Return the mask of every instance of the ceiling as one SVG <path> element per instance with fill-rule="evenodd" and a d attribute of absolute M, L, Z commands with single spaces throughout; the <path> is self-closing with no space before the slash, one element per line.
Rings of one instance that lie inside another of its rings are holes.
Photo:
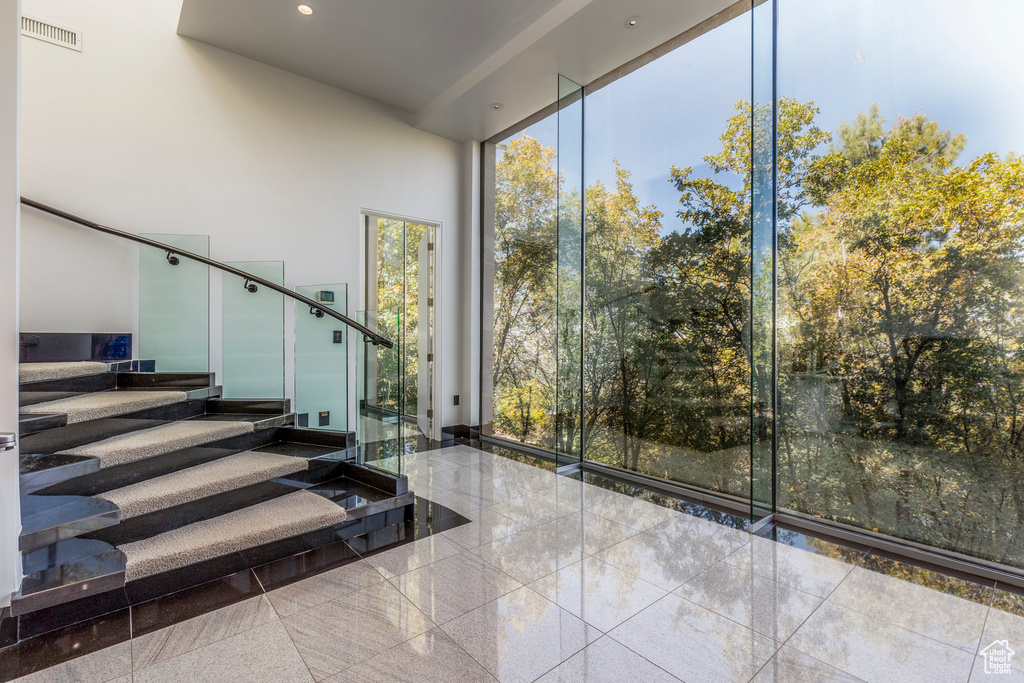
<path fill-rule="evenodd" d="M 585 84 L 658 45 L 731 5 L 735 0 L 455 0 L 303 0 L 315 10 L 311 17 L 296 11 L 300 0 L 184 0 L 177 33 L 400 109 L 414 126 L 457 140 L 484 140 L 555 101 L 556 77 L 560 73 Z M 636 29 L 624 27 L 629 16 L 641 17 Z M 504 105 L 499 111 L 490 106 L 496 101 Z"/>

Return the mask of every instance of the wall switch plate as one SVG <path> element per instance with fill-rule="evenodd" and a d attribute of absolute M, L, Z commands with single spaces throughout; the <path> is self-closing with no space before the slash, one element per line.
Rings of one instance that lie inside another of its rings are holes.
<path fill-rule="evenodd" d="M 458 395 L 454 395 L 454 405 L 458 406 L 460 403 L 460 396 Z"/>
<path fill-rule="evenodd" d="M 308 427 L 309 417 L 309 413 L 301 413 L 296 416 L 297 422 L 297 427 Z"/>
<path fill-rule="evenodd" d="M 333 330 L 333 343 L 338 344 L 343 343 L 343 331 L 339 330 Z"/>
<path fill-rule="evenodd" d="M 319 411 L 319 426 L 323 427 L 329 425 L 329 411 Z"/>

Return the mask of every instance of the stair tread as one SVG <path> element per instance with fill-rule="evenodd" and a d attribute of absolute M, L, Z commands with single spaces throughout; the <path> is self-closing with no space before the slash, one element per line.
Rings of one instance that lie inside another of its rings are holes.
<path fill-rule="evenodd" d="M 182 391 L 106 391 L 39 403 L 20 408 L 22 413 L 31 415 L 46 414 L 62 414 L 67 416 L 67 425 L 103 418 L 115 416 L 186 401 L 189 395 Z"/>
<path fill-rule="evenodd" d="M 99 459 L 101 468 L 124 464 L 253 432 L 254 424 L 248 421 L 212 421 L 195 419 L 178 421 L 146 429 L 126 433 L 59 452 L 60 455 L 88 456 Z"/>
<path fill-rule="evenodd" d="M 122 520 L 179 505 L 308 469 L 308 459 L 255 451 L 245 451 L 233 455 L 127 486 L 102 493 L 97 496 L 118 506 L 121 510 Z"/>
<path fill-rule="evenodd" d="M 191 565 L 196 563 L 341 523 L 347 518 L 344 508 L 322 496 L 305 491 L 299 491 L 207 520 L 182 527 L 119 547 L 127 557 L 126 580 L 130 581 Z"/>
<path fill-rule="evenodd" d="M 19 363 L 19 383 L 26 383 L 48 381 L 73 378 L 106 373 L 109 369 L 109 365 L 105 362 L 85 361 L 77 362 L 53 362 Z"/>

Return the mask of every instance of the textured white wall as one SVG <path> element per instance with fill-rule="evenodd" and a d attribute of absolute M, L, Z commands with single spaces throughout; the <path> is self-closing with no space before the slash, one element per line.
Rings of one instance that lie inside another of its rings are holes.
<path fill-rule="evenodd" d="M 18 288 L 19 210 L 18 199 L 18 96 L 20 15 L 19 0 L 0 0 L 0 432 L 17 432 Z M 17 450 L 0 453 L 0 607 L 9 604 L 10 595 L 17 589 L 21 578 L 18 538 L 21 529 L 18 490 L 18 459 Z"/>
<path fill-rule="evenodd" d="M 443 223 L 441 301 L 446 319 L 438 326 L 438 349 L 444 369 L 459 369 L 463 363 L 462 296 L 468 285 L 463 276 L 465 147 L 409 126 L 403 114 L 358 97 L 176 35 L 181 0 L 154 0 L 127 4 L 110 0 L 24 0 L 24 12 L 83 30 L 82 53 L 24 38 L 22 50 L 22 194 L 100 222 L 135 232 L 209 234 L 213 258 L 224 261 L 285 260 L 288 286 L 348 281 L 350 301 L 361 301 L 358 240 L 361 208 Z M 134 331 L 137 323 L 137 251 L 129 245 L 23 210 L 21 325 L 25 331 Z M 461 372 L 441 376 L 441 420 L 444 425 L 462 422 L 461 411 L 452 405 L 452 394 L 464 394 Z M 288 343 L 286 363 L 290 369 L 293 348 Z"/>

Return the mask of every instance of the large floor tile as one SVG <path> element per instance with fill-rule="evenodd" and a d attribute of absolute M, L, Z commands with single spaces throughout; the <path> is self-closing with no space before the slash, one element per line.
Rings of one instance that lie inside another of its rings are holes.
<path fill-rule="evenodd" d="M 972 653 L 976 651 L 988 611 L 988 605 L 971 601 L 858 567 L 832 593 L 830 601 Z"/>
<path fill-rule="evenodd" d="M 590 555 L 605 549 L 635 535 L 641 533 L 630 527 L 622 525 L 595 514 L 582 511 L 562 516 L 550 523 L 556 526 L 561 541 L 574 547 L 582 548 L 585 554 Z"/>
<path fill-rule="evenodd" d="M 431 620 L 389 583 L 385 582 L 355 592 L 337 600 L 325 603 L 282 619 L 287 631 L 316 680 L 322 680 L 433 628 Z"/>
<path fill-rule="evenodd" d="M 597 487 L 585 488 L 584 503 L 589 511 L 623 525 L 628 526 L 638 531 L 644 531 L 681 516 L 679 512 L 636 498 Z"/>
<path fill-rule="evenodd" d="M 435 492 L 423 493 L 417 489 L 410 483 L 410 489 L 427 498 L 433 502 L 438 503 L 472 519 L 475 514 L 482 510 L 490 510 L 491 503 L 477 499 L 449 490 L 439 489 Z"/>
<path fill-rule="evenodd" d="M 532 582 L 561 568 L 583 559 L 584 554 L 581 548 L 564 542 L 559 535 L 559 529 L 557 524 L 548 523 L 543 525 L 522 530 L 511 536 L 486 545 L 482 545 L 471 552 L 524 584 Z"/>
<path fill-rule="evenodd" d="M 686 514 L 678 513 L 669 520 L 649 529 L 645 533 L 661 539 L 690 552 L 697 552 L 703 555 L 721 559 L 746 546 L 752 537 L 748 532 Z"/>
<path fill-rule="evenodd" d="M 435 534 L 389 550 L 366 557 L 367 562 L 385 577 L 390 579 L 407 572 L 460 553 L 464 549 L 442 535 Z"/>
<path fill-rule="evenodd" d="M 467 553 L 462 553 L 399 576 L 394 581 L 399 590 L 435 622 L 441 624 L 461 615 L 520 587 L 521 583 L 475 556 Z"/>
<path fill-rule="evenodd" d="M 570 657 L 600 636 L 599 632 L 528 588 L 523 587 L 443 625 L 442 629 L 457 643 L 468 652 L 502 683 L 516 683 L 532 681 Z"/>
<path fill-rule="evenodd" d="M 443 472 L 439 479 L 442 488 L 492 504 L 497 502 L 506 501 L 526 495 L 530 490 L 520 485 L 512 478 L 498 478 L 474 468 L 461 467 L 454 469 L 450 469 Z"/>
<path fill-rule="evenodd" d="M 490 460 L 482 458 L 477 462 L 470 463 L 466 466 L 477 470 L 486 475 L 497 477 L 520 473 L 527 469 L 538 469 L 525 464 L 510 460 L 506 458 L 495 456 L 491 456 Z"/>
<path fill-rule="evenodd" d="M 980 642 L 980 649 L 984 649 L 997 640 L 1006 640 L 1017 654 L 1009 659 L 1012 670 L 1024 673 L 1024 596 L 1002 590 L 996 590 Z"/>
<path fill-rule="evenodd" d="M 827 600 L 801 627 L 786 644 L 825 663 L 869 682 L 890 683 L 894 681 L 918 681 L 925 683 L 963 682 L 969 677 L 974 656 L 959 649 L 833 603 Z"/>
<path fill-rule="evenodd" d="M 97 651 L 17 679 L 17 683 L 118 683 L 119 679 L 127 675 L 130 682 L 131 670 L 131 644 L 126 642 Z M 8 680 L 5 676 L 1 680 Z"/>
<path fill-rule="evenodd" d="M 555 488 L 550 494 L 557 499 L 560 504 L 583 510 L 586 506 L 584 499 L 589 488 L 596 488 L 574 477 L 557 476 Z"/>
<path fill-rule="evenodd" d="M 755 536 L 749 544 L 725 558 L 727 563 L 819 597 L 826 597 L 853 571 L 854 565 L 805 550 Z"/>
<path fill-rule="evenodd" d="M 258 596 L 144 635 L 135 637 L 132 642 L 133 669 L 138 670 L 277 620 L 278 616 L 266 596 Z"/>
<path fill-rule="evenodd" d="M 467 446 L 458 445 L 429 452 L 429 456 L 432 461 L 452 462 L 461 466 L 473 466 L 482 463 L 490 463 L 501 458 L 491 453 Z"/>
<path fill-rule="evenodd" d="M 855 677 L 789 647 L 785 646 L 770 659 L 752 680 L 751 683 L 861 683 L 861 679 Z"/>
<path fill-rule="evenodd" d="M 608 631 L 655 602 L 665 595 L 665 591 L 633 575 L 595 558 L 589 557 L 529 584 L 532 589 L 574 615 L 603 631 Z"/>
<path fill-rule="evenodd" d="M 720 562 L 686 583 L 675 591 L 677 595 L 781 642 L 791 636 L 822 601 L 820 598 L 728 564 Z"/>
<path fill-rule="evenodd" d="M 537 683 L 621 683 L 625 681 L 634 681 L 638 683 L 678 683 L 678 679 L 644 659 L 608 636 L 599 639 L 552 670 L 539 679 Z"/>
<path fill-rule="evenodd" d="M 594 556 L 667 591 L 673 590 L 716 563 L 716 558 L 680 546 L 650 535 L 641 533 L 595 554 Z"/>
<path fill-rule="evenodd" d="M 1007 670 L 1003 668 L 1001 663 L 991 663 L 987 660 L 985 655 L 979 655 L 975 660 L 969 683 L 991 683 L 995 681 L 1002 683 L 1024 683 L 1024 671 L 1012 666 Z M 1011 660 L 1018 658 L 1016 654 Z"/>
<path fill-rule="evenodd" d="M 661 668 L 689 683 L 723 683 L 749 681 L 777 650 L 778 644 L 771 639 L 673 594 L 670 594 L 610 632 L 611 637 Z"/>
<path fill-rule="evenodd" d="M 467 515 L 472 521 L 441 533 L 441 535 L 466 549 L 473 549 L 516 533 L 522 527 L 510 519 L 490 509 L 483 509 Z"/>
<path fill-rule="evenodd" d="M 355 591 L 384 581 L 384 576 L 363 559 L 308 578 L 271 591 L 268 596 L 279 616 L 286 616 L 347 595 Z"/>
<path fill-rule="evenodd" d="M 524 526 L 537 526 L 553 520 L 564 515 L 579 512 L 577 507 L 561 503 L 557 498 L 545 493 L 534 493 L 496 504 L 490 508 Z"/>
<path fill-rule="evenodd" d="M 268 624 L 135 672 L 134 683 L 251 683 L 255 682 L 294 683 L 310 683 L 313 679 L 280 621 Z"/>
<path fill-rule="evenodd" d="M 423 683 L 429 681 L 442 681 L 446 683 L 494 683 L 495 679 L 475 660 L 439 629 L 436 628 L 384 652 L 329 679 L 326 683 Z"/>

